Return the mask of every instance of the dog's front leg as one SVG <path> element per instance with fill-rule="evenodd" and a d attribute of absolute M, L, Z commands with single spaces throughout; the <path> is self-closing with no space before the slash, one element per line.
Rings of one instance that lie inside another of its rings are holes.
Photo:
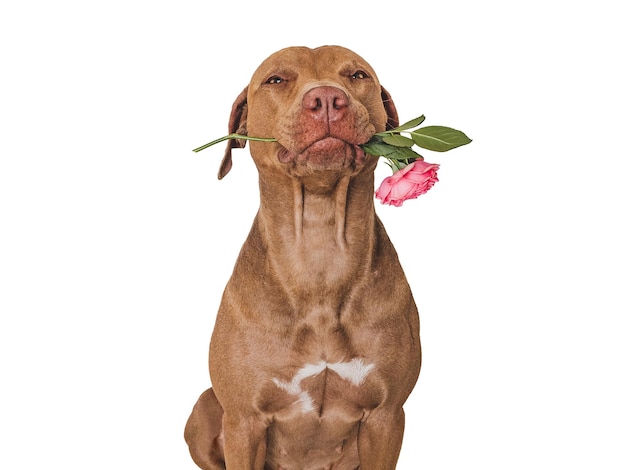
<path fill-rule="evenodd" d="M 254 417 L 246 417 L 242 415 L 233 415 L 225 414 L 223 418 L 224 442 L 224 449 L 226 469 L 257 470 L 263 470 L 265 465 L 266 447 L 266 426 L 261 419 Z"/>
<path fill-rule="evenodd" d="M 401 407 L 397 409 L 378 409 L 373 411 L 365 421 L 361 423 L 358 439 L 358 444 L 360 464 L 359 470 L 395 470 L 400 451 L 404 432 L 404 412 Z"/>

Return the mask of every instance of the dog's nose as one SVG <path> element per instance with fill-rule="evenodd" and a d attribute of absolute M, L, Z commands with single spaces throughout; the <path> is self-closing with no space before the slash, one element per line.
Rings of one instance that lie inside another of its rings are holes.
<path fill-rule="evenodd" d="M 310 90 L 304 95 L 302 103 L 304 110 L 308 112 L 313 118 L 333 122 L 338 121 L 342 119 L 349 104 L 349 100 L 347 96 L 341 89 L 330 86 L 320 86 Z"/>

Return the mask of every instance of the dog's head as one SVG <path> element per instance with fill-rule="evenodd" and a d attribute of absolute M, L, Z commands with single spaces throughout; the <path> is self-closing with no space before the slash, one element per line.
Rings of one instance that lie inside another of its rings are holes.
<path fill-rule="evenodd" d="M 256 70 L 249 84 L 234 102 L 229 123 L 229 132 L 258 137 L 274 137 L 278 142 L 251 142 L 251 153 L 259 171 L 282 171 L 294 176 L 302 176 L 321 171 L 345 174 L 360 171 L 367 161 L 376 161 L 375 157 L 367 156 L 359 145 L 366 143 L 373 134 L 398 125 L 398 116 L 391 97 L 380 84 L 372 67 L 362 58 L 346 48 L 335 46 L 324 46 L 319 48 L 293 47 L 281 50 L 268 57 Z M 223 178 L 232 167 L 231 148 L 244 148 L 246 140 L 230 140 L 217 177 Z"/>

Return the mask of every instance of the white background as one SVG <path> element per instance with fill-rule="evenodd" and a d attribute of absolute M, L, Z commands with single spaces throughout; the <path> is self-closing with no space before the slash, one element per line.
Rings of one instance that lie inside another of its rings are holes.
<path fill-rule="evenodd" d="M 5 2 L 0 9 L 1 86 L 0 159 L 0 374 L 0 468 L 13 469 L 195 469 L 182 438 L 184 423 L 199 393 L 209 385 L 206 362 L 209 339 L 221 294 L 257 207 L 256 173 L 247 150 L 236 152 L 233 171 L 222 182 L 215 179 L 224 146 L 193 154 L 190 150 L 226 133 L 230 106 L 258 64 L 273 51 L 291 45 L 341 44 L 354 50 L 371 63 L 398 106 L 401 122 L 425 113 L 427 122 L 465 130 L 474 143 L 444 154 L 427 153 L 426 160 L 441 164 L 440 181 L 428 194 L 399 208 L 376 205 L 404 265 L 421 313 L 424 364 L 420 380 L 406 407 L 408 419 L 399 469 L 626 469 L 624 245 L 624 35 L 618 2 L 494 1 L 317 2 L 111 1 Z M 378 182 L 389 173 L 385 165 L 378 166 Z"/>

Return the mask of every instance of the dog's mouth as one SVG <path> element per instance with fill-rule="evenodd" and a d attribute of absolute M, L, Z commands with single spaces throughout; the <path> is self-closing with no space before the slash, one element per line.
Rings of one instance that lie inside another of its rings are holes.
<path fill-rule="evenodd" d="M 352 166 L 359 166 L 363 164 L 366 158 L 365 153 L 359 144 L 348 142 L 336 137 L 329 136 L 320 139 L 312 143 L 307 147 L 300 151 L 291 151 L 282 146 L 278 153 L 278 158 L 281 163 L 288 164 L 306 165 L 314 169 L 325 170 L 340 169 Z"/>

